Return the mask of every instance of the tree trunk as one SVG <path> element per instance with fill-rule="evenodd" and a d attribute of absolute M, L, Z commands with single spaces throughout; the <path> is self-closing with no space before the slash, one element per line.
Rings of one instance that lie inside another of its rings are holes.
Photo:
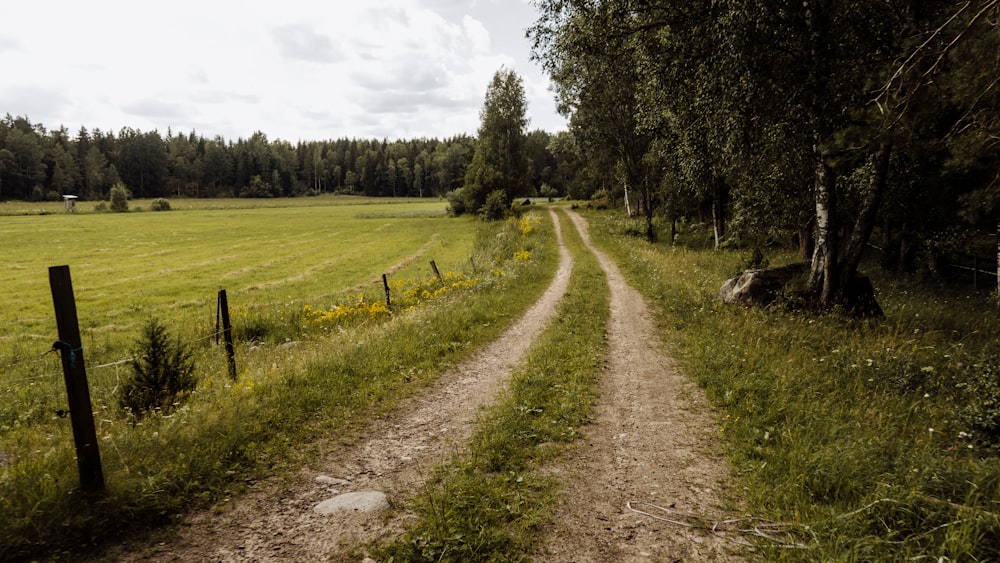
<path fill-rule="evenodd" d="M 814 251 L 814 240 L 812 234 L 812 229 L 815 217 L 811 215 L 802 215 L 799 220 L 798 229 L 799 257 L 804 261 L 807 261 L 811 258 Z"/>
<path fill-rule="evenodd" d="M 819 291 L 819 303 L 824 306 L 831 305 L 839 289 L 839 282 L 837 264 L 837 253 L 838 243 L 837 238 L 838 226 L 836 216 L 836 196 L 835 192 L 836 180 L 835 173 L 820 156 L 817 161 L 815 183 L 816 223 L 816 243 L 813 256 L 809 284 L 812 289 Z"/>
<path fill-rule="evenodd" d="M 628 184 L 627 180 L 624 184 L 624 200 L 628 217 L 631 218 L 632 216 L 632 212 L 629 200 L 628 188 Z"/>
<path fill-rule="evenodd" d="M 642 200 L 644 209 L 644 213 L 646 221 L 646 237 L 648 242 L 653 243 L 657 241 L 657 237 L 653 223 L 653 215 L 651 191 L 648 184 L 648 180 L 644 179 L 642 185 Z"/>
<path fill-rule="evenodd" d="M 997 234 L 997 299 L 997 303 L 1000 307 L 1000 219 L 998 219 Z"/>
<path fill-rule="evenodd" d="M 713 192 L 711 208 L 712 214 L 715 249 L 718 250 L 721 244 L 721 240 L 725 235 L 726 226 L 725 219 L 725 210 L 726 188 L 724 181 L 716 179 Z"/>
<path fill-rule="evenodd" d="M 887 182 L 888 167 L 892 146 L 882 143 L 873 156 L 872 168 L 868 190 L 863 199 L 862 205 L 849 240 L 846 246 L 841 263 L 840 280 L 851 280 L 855 275 L 866 245 L 870 238 L 874 225 L 877 213 Z"/>

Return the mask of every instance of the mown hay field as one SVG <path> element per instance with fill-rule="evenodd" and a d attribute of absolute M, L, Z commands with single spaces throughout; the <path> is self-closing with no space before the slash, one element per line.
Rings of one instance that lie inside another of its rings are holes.
<path fill-rule="evenodd" d="M 133 327 L 153 316 L 178 319 L 214 318 L 217 291 L 226 288 L 233 306 L 274 303 L 284 300 L 316 300 L 376 281 L 381 274 L 408 262 L 409 269 L 394 272 L 401 277 L 422 268 L 429 272 L 428 260 L 435 260 L 441 268 L 467 264 L 473 234 L 467 222 L 446 220 L 444 201 L 402 202 L 331 198 L 273 201 L 274 207 L 238 207 L 226 200 L 189 200 L 172 203 L 174 210 L 168 212 L 92 213 L 5 216 L 0 219 L 0 232 L 5 248 L 0 280 L 6 295 L 0 307 L 0 366 L 9 357 L 45 350 L 56 338 L 47 268 L 67 264 L 71 269 L 82 331 L 92 337 Z M 307 205 L 289 205 L 299 200 Z"/>

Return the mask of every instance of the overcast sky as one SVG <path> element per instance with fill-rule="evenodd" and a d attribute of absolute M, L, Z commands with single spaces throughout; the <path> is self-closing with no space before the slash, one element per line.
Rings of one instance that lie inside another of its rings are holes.
<path fill-rule="evenodd" d="M 116 131 L 126 126 L 147 131 L 197 132 L 209 138 L 219 134 L 232 141 L 261 130 L 272 140 L 319 140 L 345 137 L 401 139 L 476 134 L 487 83 L 502 65 L 515 70 L 524 80 L 531 129 L 564 130 L 566 121 L 556 113 L 549 81 L 529 56 L 529 45 L 524 33 L 537 17 L 529 0 L 172 0 L 164 3 L 129 0 L 5 1 L 0 20 L 0 115 L 25 116 L 51 130 L 64 124 L 74 136 L 81 126 Z"/>

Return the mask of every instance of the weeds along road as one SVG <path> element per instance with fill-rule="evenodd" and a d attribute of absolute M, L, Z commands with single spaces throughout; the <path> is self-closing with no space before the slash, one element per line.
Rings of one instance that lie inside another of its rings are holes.
<path fill-rule="evenodd" d="M 493 401 L 531 345 L 553 317 L 569 282 L 573 264 L 562 238 L 560 215 L 551 210 L 561 256 L 555 278 L 540 300 L 495 341 L 442 376 L 428 391 L 404 404 L 392 416 L 372 422 L 362 438 L 346 446 L 331 445 L 330 453 L 302 470 L 291 486 L 260 483 L 227 507 L 188 515 L 180 525 L 149 542 L 120 545 L 103 555 L 108 559 L 128 561 L 282 561 L 361 560 L 364 542 L 398 536 L 411 516 L 400 501 L 422 486 L 434 467 L 460 448 L 471 435 L 478 410 Z M 717 510 L 720 503 L 720 484 L 729 474 L 713 440 L 713 422 L 701 390 L 683 378 L 656 345 L 655 328 L 642 296 L 628 286 L 614 264 L 589 242 L 584 219 L 572 212 L 567 213 L 605 270 L 611 290 L 611 316 L 608 328 L 608 357 L 593 424 L 583 430 L 586 437 L 557 471 L 567 480 L 548 539 L 535 555 L 541 561 L 731 560 L 728 543 L 706 531 L 681 528 L 627 509 L 627 503 L 645 502 L 697 513 Z M 384 514 L 350 513 L 318 514 L 313 507 L 339 493 L 374 490 L 384 492 L 396 509 Z"/>

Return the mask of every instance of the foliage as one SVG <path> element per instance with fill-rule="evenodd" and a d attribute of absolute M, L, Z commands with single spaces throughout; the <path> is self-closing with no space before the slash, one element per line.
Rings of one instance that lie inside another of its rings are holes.
<path fill-rule="evenodd" d="M 995 215 L 997 144 L 996 98 L 998 3 L 950 0 L 914 6 L 909 2 L 853 1 L 808 3 L 787 0 L 765 3 L 741 0 L 724 4 L 565 0 L 537 1 L 539 20 L 529 31 L 534 55 L 549 73 L 584 164 L 582 181 L 596 184 L 580 193 L 610 187 L 611 202 L 621 201 L 626 188 L 634 193 L 651 235 L 654 206 L 671 218 L 711 218 L 716 247 L 726 243 L 753 246 L 794 233 L 804 254 L 812 254 L 811 288 L 823 306 L 843 304 L 869 238 L 880 229 L 886 243 L 919 248 L 921 239 L 960 222 L 959 215 L 978 215 L 975 235 L 992 231 L 996 223 L 979 212 Z"/>
<path fill-rule="evenodd" d="M 151 201 L 150 206 L 151 211 L 167 211 L 171 210 L 171 206 L 169 201 L 164 198 L 156 198 Z"/>
<path fill-rule="evenodd" d="M 253 176 L 260 176 L 272 197 L 349 192 L 372 196 L 415 197 L 440 196 L 462 186 L 466 168 L 471 160 L 475 140 L 465 134 L 443 139 L 417 139 L 386 142 L 382 139 L 340 139 L 292 143 L 257 132 L 247 138 L 228 140 L 218 136 L 210 139 L 192 132 L 162 134 L 125 128 L 118 132 L 81 128 L 75 136 L 63 128 L 50 131 L 24 117 L 8 115 L 0 119 L 0 200 L 43 200 L 51 194 L 75 193 L 83 200 L 105 199 L 111 186 L 121 180 L 133 190 L 137 198 L 176 197 L 229 197 L 248 187 Z M 550 155 L 546 151 L 532 156 L 532 176 L 549 182 Z M 546 145 L 548 133 L 539 132 L 539 141 Z"/>
<path fill-rule="evenodd" d="M 503 220 L 508 214 L 510 207 L 507 196 L 503 190 L 497 190 L 492 192 L 487 196 L 485 201 L 482 206 L 481 212 L 484 219 L 488 221 L 494 221 Z"/>
<path fill-rule="evenodd" d="M 129 201 L 129 191 L 122 182 L 117 182 L 111 189 L 109 194 L 110 204 L 110 210 L 117 213 L 127 212 L 129 209 L 128 199 Z"/>
<path fill-rule="evenodd" d="M 152 318 L 145 326 L 133 352 L 135 358 L 131 361 L 132 375 L 124 380 L 119 391 L 119 406 L 133 417 L 140 418 L 153 411 L 165 414 L 170 412 L 193 391 L 197 383 L 195 376 L 195 367 L 190 350 L 178 339 L 172 342 L 165 326 L 157 318 Z"/>
<path fill-rule="evenodd" d="M 250 180 L 249 184 L 239 192 L 241 197 L 256 198 L 269 198 L 274 196 L 272 185 L 263 180 L 260 175 L 254 175 Z"/>
<path fill-rule="evenodd" d="M 466 207 L 465 198 L 462 190 L 460 189 L 450 190 L 446 195 L 446 199 L 448 202 L 448 214 L 453 217 L 456 217 L 462 215 L 467 211 Z"/>
<path fill-rule="evenodd" d="M 487 90 L 483 108 L 480 113 L 481 123 L 472 160 L 466 171 L 465 182 L 462 192 L 467 210 L 474 213 L 480 213 L 488 198 L 497 192 L 502 195 L 504 207 L 509 207 L 512 199 L 529 194 L 528 158 L 526 150 L 526 102 L 522 78 L 512 70 L 502 68 L 495 73 Z"/>

